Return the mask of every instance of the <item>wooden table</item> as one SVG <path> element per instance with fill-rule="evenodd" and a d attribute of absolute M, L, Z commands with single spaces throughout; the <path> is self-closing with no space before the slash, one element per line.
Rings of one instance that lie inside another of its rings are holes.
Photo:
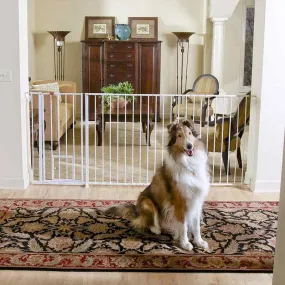
<path fill-rule="evenodd" d="M 150 147 L 150 137 L 154 127 L 155 115 L 154 108 L 145 104 L 141 104 L 136 102 L 134 105 L 130 102 L 125 108 L 110 108 L 106 109 L 102 108 L 102 105 L 98 105 L 96 109 L 96 113 L 90 115 L 88 120 L 94 121 L 96 116 L 96 128 L 98 136 L 98 146 L 102 146 L 102 134 L 103 128 L 105 131 L 105 122 L 138 122 L 142 123 L 142 127 L 143 131 L 146 135 L 146 142 Z"/>

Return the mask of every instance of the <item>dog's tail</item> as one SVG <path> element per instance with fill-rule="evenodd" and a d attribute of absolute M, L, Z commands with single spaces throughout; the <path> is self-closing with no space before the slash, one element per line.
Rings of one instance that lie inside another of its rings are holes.
<path fill-rule="evenodd" d="M 138 216 L 138 214 L 136 206 L 133 204 L 128 204 L 126 203 L 124 204 L 113 206 L 104 211 L 106 212 L 105 213 L 110 216 L 118 216 L 128 220 L 131 221 L 135 220 Z"/>

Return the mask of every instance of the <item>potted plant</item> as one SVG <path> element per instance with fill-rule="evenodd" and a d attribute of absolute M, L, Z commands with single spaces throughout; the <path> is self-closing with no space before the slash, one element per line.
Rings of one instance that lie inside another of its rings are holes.
<path fill-rule="evenodd" d="M 123 108 L 130 102 L 136 99 L 136 97 L 124 94 L 133 94 L 134 90 L 131 83 L 127 82 L 121 82 L 117 84 L 118 85 L 112 84 L 102 87 L 101 91 L 108 95 L 101 96 L 105 98 L 102 98 L 104 102 L 104 106 L 108 108 L 117 108 L 117 105 L 119 105 L 119 108 Z M 116 94 L 123 94 L 120 96 L 114 94 Z"/>

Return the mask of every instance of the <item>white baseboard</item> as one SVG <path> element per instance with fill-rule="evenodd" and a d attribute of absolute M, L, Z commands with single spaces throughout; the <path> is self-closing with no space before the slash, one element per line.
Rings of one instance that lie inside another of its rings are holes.
<path fill-rule="evenodd" d="M 24 190 L 28 188 L 29 184 L 29 179 L 28 177 L 24 178 L 14 178 L 0 177 L 0 189 L 4 189 L 19 190 Z"/>
<path fill-rule="evenodd" d="M 271 192 L 273 193 L 280 192 L 281 182 L 279 181 L 256 181 L 253 189 L 254 193 L 258 193 Z"/>

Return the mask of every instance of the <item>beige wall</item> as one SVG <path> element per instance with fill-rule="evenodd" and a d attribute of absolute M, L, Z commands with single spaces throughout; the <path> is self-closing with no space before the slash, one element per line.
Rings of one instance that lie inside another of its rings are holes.
<path fill-rule="evenodd" d="M 223 70 L 223 86 L 221 86 L 227 94 L 235 94 L 247 92 L 249 90 L 242 88 L 241 83 L 243 74 L 242 71 L 243 67 L 244 49 L 244 29 L 245 5 L 254 5 L 254 0 L 240 0 L 232 14 L 226 22 L 225 20 L 225 32 L 224 47 Z M 204 57 L 204 73 L 211 73 L 212 46 L 213 34 L 213 26 L 212 22 L 208 18 L 206 28 L 207 26 L 207 32 L 205 36 L 204 47 L 205 52 Z"/>
<path fill-rule="evenodd" d="M 212 20 L 207 19 L 206 24 L 206 33 L 204 37 L 204 65 L 203 63 L 204 68 L 203 73 L 211 73 L 211 68 L 212 50 L 213 32 L 213 23 L 210 21 Z"/>
<path fill-rule="evenodd" d="M 254 0 L 240 0 L 235 9 L 232 15 L 225 23 L 225 27 L 224 58 L 223 87 L 227 94 L 236 94 L 246 92 L 250 89 L 248 88 L 244 88 L 242 85 L 243 70 L 244 50 L 244 46 L 245 44 L 244 39 L 245 19 L 246 5 L 254 6 Z"/>
<path fill-rule="evenodd" d="M 241 54 L 244 42 L 242 40 L 243 35 L 242 32 L 243 24 L 242 26 L 243 10 L 243 0 L 241 0 L 236 7 L 234 11 L 232 16 L 225 22 L 225 26 L 224 59 L 224 69 L 223 76 L 224 90 L 229 94 L 234 94 L 238 93 L 239 89 L 240 78 L 241 58 Z"/>
<path fill-rule="evenodd" d="M 142 1 L 124 0 L 86 0 L 82 1 L 76 0 L 36 0 L 35 36 L 36 44 L 36 75 L 37 79 L 49 79 L 53 78 L 53 60 L 52 37 L 47 32 L 47 30 L 70 30 L 71 32 L 66 38 L 66 71 L 65 78 L 76 82 L 77 86 L 77 91 L 81 92 L 81 45 L 80 40 L 84 40 L 84 20 L 85 16 L 116 16 L 116 23 L 127 23 L 129 16 L 155 16 L 159 17 L 159 40 L 163 40 L 162 48 L 161 89 L 161 93 L 173 93 L 176 89 L 176 41 L 175 36 L 170 34 L 173 31 L 193 31 L 199 33 L 202 31 L 203 1 L 189 0 L 146 0 Z M 192 36 L 190 49 L 189 64 L 188 85 L 191 86 L 194 80 L 202 71 L 202 51 L 201 38 L 198 36 Z"/>

